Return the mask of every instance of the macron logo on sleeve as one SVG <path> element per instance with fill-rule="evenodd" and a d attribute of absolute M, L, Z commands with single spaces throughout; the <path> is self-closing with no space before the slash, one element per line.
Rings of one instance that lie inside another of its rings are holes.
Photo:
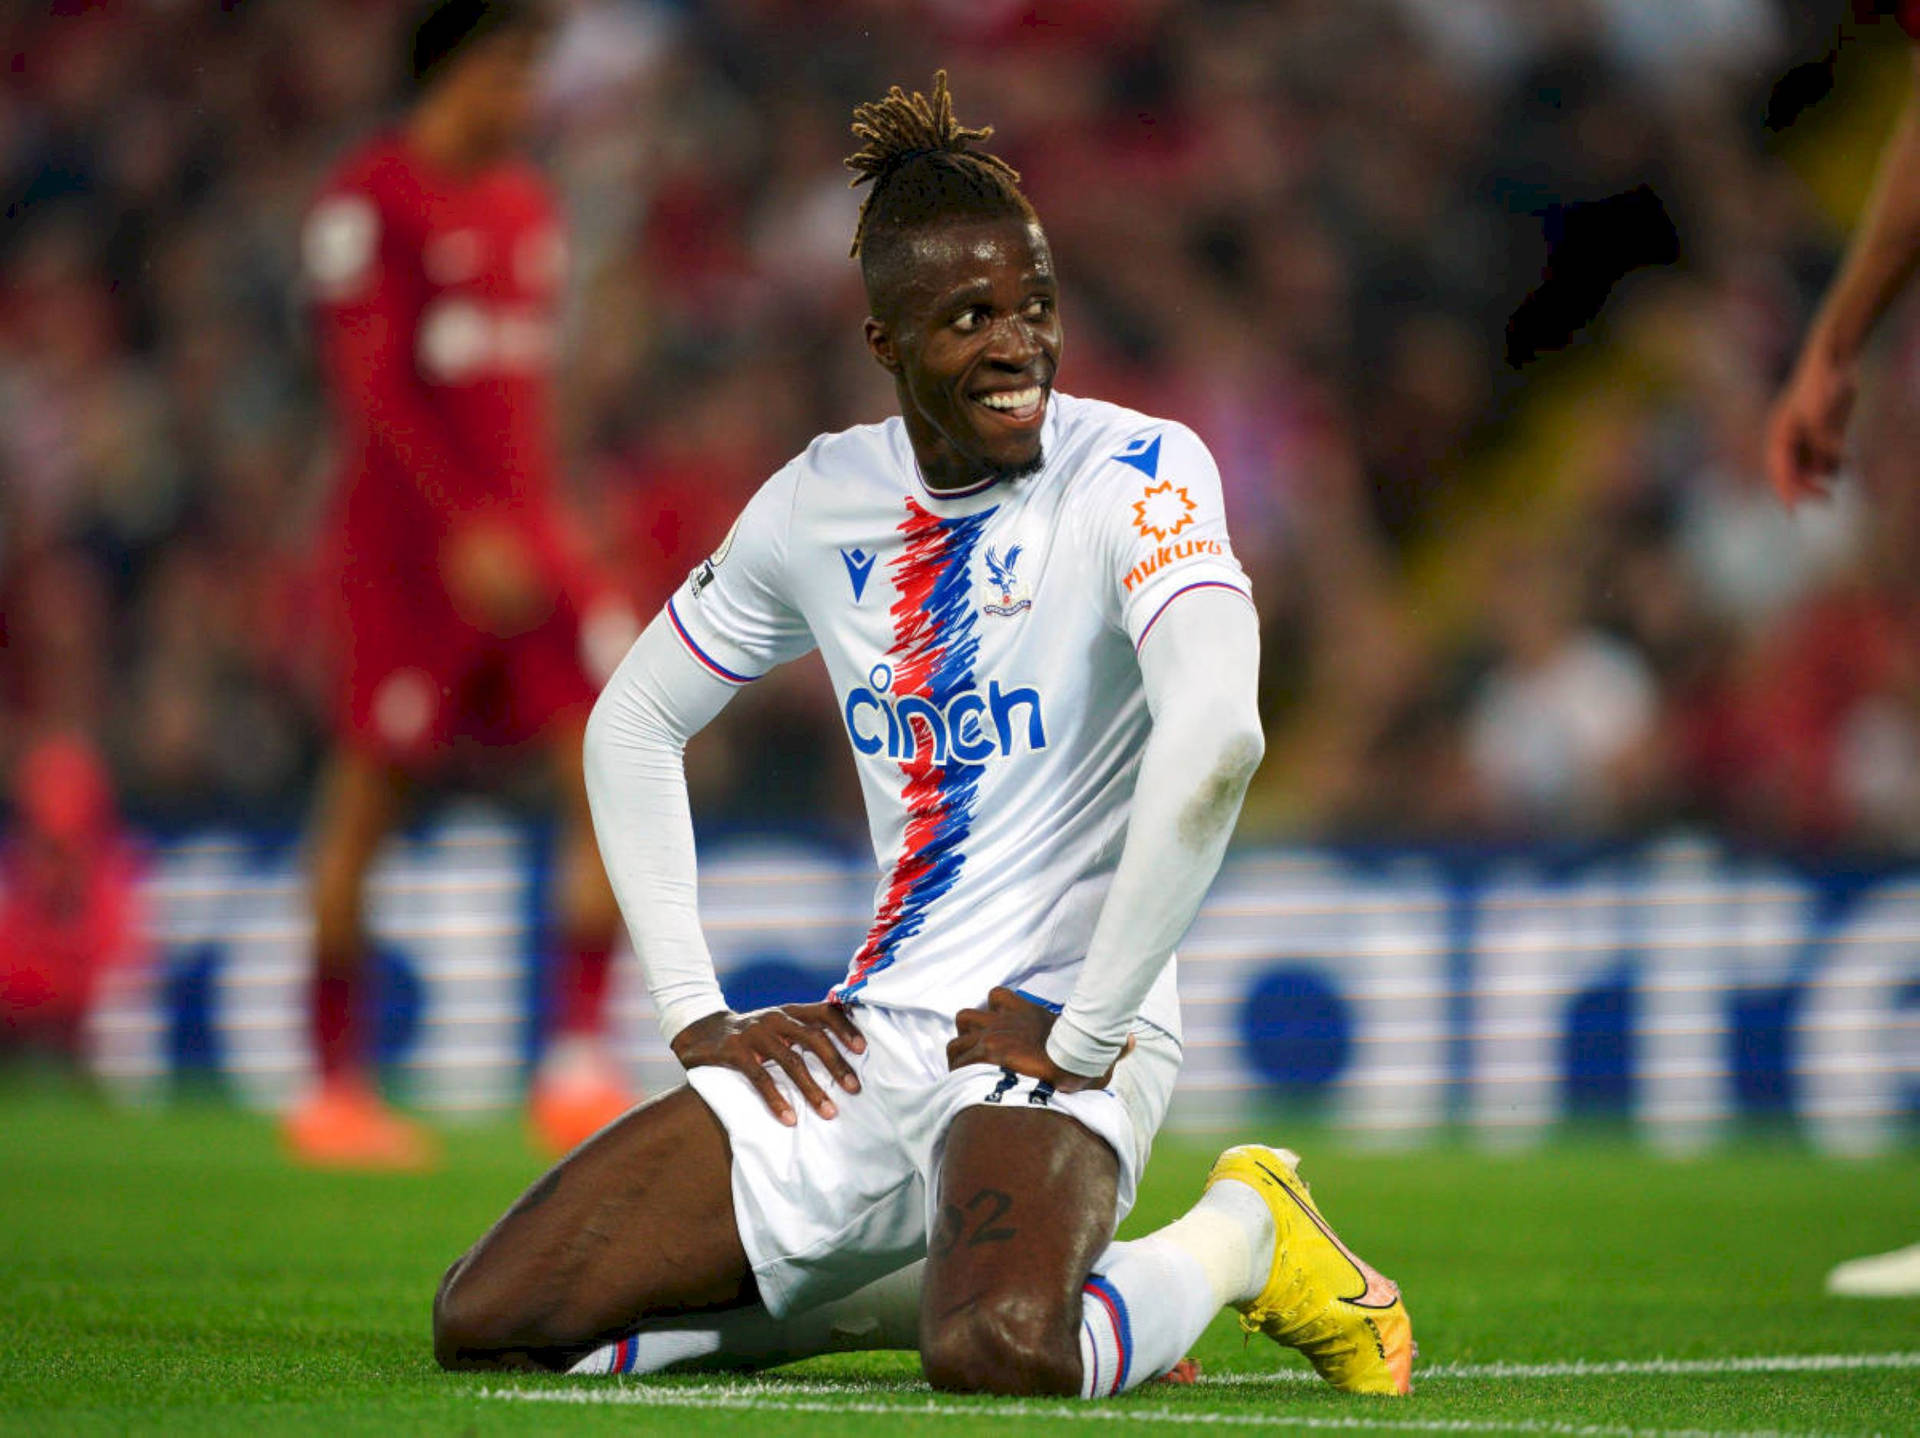
<path fill-rule="evenodd" d="M 1150 439 L 1143 437 L 1132 440 L 1124 450 L 1113 458 L 1136 469 L 1150 479 L 1156 478 L 1161 445 L 1161 435 L 1156 434 Z"/>
<path fill-rule="evenodd" d="M 839 552 L 847 571 L 855 604 L 859 603 L 862 599 L 867 582 L 877 557 L 857 547 L 850 551 L 843 549 Z"/>

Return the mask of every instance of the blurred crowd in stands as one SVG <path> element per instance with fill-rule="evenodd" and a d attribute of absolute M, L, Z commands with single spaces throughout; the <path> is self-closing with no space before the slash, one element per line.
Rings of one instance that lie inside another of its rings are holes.
<path fill-rule="evenodd" d="M 1757 478 L 1763 413 L 1843 234 L 1820 180 L 1857 201 L 1880 134 L 1857 119 L 1905 75 L 1899 34 L 1859 33 L 1824 99 L 1842 0 L 561 0 L 539 148 L 570 215 L 574 282 L 563 391 L 571 497 L 647 612 L 717 543 L 751 489 L 816 433 L 892 413 L 892 389 L 861 346 L 862 293 L 847 251 L 857 200 L 841 167 L 851 105 L 948 67 L 962 121 L 990 121 L 1048 228 L 1064 279 L 1065 387 L 1190 422 L 1220 460 L 1237 547 L 1263 606 L 1269 755 L 1242 837 L 1585 841 L 1686 827 L 1795 851 L 1920 846 L 1920 489 L 1920 354 L 1900 324 L 1861 430 L 1859 473 L 1832 506 L 1786 515 Z M 82 736 L 104 756 L 123 810 L 140 825 L 300 822 L 326 718 L 312 536 L 331 468 L 298 282 L 301 216 L 331 159 L 394 113 L 406 5 L 388 0 L 56 0 L 0 13 L 0 553 L 0 777 L 49 734 Z M 718 823 L 854 823 L 857 794 L 825 678 L 807 662 L 747 691 L 691 753 L 697 812 Z M 1672 254 L 1626 277 L 1591 325 L 1548 248 L 1617 211 Z"/>

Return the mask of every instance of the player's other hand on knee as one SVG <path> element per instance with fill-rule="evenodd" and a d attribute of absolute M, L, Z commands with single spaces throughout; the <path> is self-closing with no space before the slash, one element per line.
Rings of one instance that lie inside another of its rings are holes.
<path fill-rule="evenodd" d="M 950 1071 L 971 1064 L 990 1064 L 1049 1082 L 1061 1093 L 1106 1087 L 1112 1079 L 1113 1065 L 1097 1077 L 1077 1074 L 1056 1066 L 1047 1053 L 1047 1042 L 1056 1016 L 1052 1011 L 1004 986 L 991 989 L 986 1009 L 964 1009 L 956 1015 L 957 1036 L 946 1047 Z M 1130 1036 L 1118 1057 L 1124 1057 L 1135 1045 Z"/>
<path fill-rule="evenodd" d="M 814 1056 L 829 1075 L 848 1093 L 857 1093 L 861 1085 L 842 1051 L 864 1053 L 866 1042 L 844 1008 L 836 1003 L 794 1003 L 738 1015 L 726 1010 L 695 1021 L 674 1037 L 671 1047 L 684 1068 L 715 1066 L 736 1069 L 750 1080 L 776 1118 L 791 1127 L 798 1118 L 772 1070 L 775 1066 L 793 1083 L 809 1106 L 823 1118 L 833 1119 L 838 1109 L 807 1065 L 807 1054 Z"/>

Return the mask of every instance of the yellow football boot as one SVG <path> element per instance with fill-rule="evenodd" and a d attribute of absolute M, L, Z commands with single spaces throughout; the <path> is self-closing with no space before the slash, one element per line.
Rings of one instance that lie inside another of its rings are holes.
<path fill-rule="evenodd" d="M 1242 1327 L 1302 1352 L 1324 1379 L 1345 1391 L 1403 1395 L 1411 1392 L 1411 1370 L 1416 1351 L 1409 1318 L 1396 1285 L 1354 1254 L 1326 1224 L 1297 1173 L 1298 1156 L 1287 1150 L 1245 1144 L 1226 1150 L 1208 1175 L 1207 1188 L 1227 1178 L 1247 1184 L 1263 1197 L 1273 1215 L 1277 1234 L 1269 1280 L 1255 1299 L 1239 1308 Z"/>

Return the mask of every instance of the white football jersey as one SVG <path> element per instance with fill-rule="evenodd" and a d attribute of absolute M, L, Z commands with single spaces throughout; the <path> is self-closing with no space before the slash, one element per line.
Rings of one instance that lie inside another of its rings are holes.
<path fill-rule="evenodd" d="M 674 631 L 713 674 L 741 685 L 817 646 L 823 655 L 859 772 L 881 877 L 872 924 L 834 995 L 847 1002 L 954 1015 L 1001 983 L 1056 1008 L 1069 996 L 1123 846 L 1137 769 L 1150 724 L 1136 653 L 1163 607 L 1192 587 L 1250 588 L 1229 546 L 1217 466 L 1192 430 L 1113 405 L 1053 393 L 1042 429 L 1044 468 L 1030 476 L 939 494 L 924 486 L 900 418 L 821 437 L 762 486 L 715 555 L 693 572 L 667 605 Z M 1141 1017 L 1179 1034 L 1172 962 L 1151 992 Z"/>

